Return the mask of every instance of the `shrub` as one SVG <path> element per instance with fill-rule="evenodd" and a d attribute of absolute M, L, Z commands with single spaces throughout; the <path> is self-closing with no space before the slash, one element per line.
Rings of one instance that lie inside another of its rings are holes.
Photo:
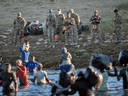
<path fill-rule="evenodd" d="M 128 0 L 126 1 L 125 1 L 117 5 L 116 6 L 117 9 L 120 10 L 128 10 Z"/>
<path fill-rule="evenodd" d="M 98 48 L 97 50 L 96 48 L 94 53 L 97 54 L 102 54 L 102 50 Z"/>
<path fill-rule="evenodd" d="M 83 53 L 82 57 L 87 59 L 91 56 L 86 52 L 84 53 Z"/>

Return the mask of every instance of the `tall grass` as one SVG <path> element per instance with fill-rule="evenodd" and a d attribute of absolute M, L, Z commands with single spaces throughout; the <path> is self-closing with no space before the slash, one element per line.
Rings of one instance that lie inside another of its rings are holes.
<path fill-rule="evenodd" d="M 99 26 L 100 26 L 101 32 L 112 32 L 115 28 L 115 22 L 112 21 L 112 19 L 110 20 L 111 19 L 107 20 L 106 20 L 102 22 Z M 127 31 L 128 30 L 127 26 L 128 28 L 128 19 L 127 18 L 123 18 L 122 21 L 123 25 L 122 23 L 122 31 Z M 86 32 L 90 32 L 92 27 L 92 26 L 93 25 L 88 23 L 89 29 L 90 30 Z"/>
<path fill-rule="evenodd" d="M 116 8 L 119 10 L 128 10 L 128 0 L 126 0 L 120 3 L 121 4 L 116 5 Z"/>

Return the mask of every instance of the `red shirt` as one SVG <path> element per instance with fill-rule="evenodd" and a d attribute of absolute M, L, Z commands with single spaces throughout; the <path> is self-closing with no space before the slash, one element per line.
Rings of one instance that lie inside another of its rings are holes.
<path fill-rule="evenodd" d="M 25 66 L 22 65 L 22 66 L 19 66 L 21 68 L 21 70 L 19 69 L 18 68 L 16 69 L 16 76 L 19 77 L 19 80 L 20 80 L 20 86 L 25 86 L 29 84 L 29 82 L 27 78 L 27 68 Z M 22 71 L 21 71 L 22 70 Z"/>

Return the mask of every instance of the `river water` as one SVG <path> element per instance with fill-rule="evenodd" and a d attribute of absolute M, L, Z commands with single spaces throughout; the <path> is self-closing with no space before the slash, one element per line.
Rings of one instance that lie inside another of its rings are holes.
<path fill-rule="evenodd" d="M 18 89 L 18 91 L 17 96 L 50 96 L 51 94 L 51 86 L 49 84 L 45 85 L 36 85 L 36 82 L 35 84 L 29 80 L 29 85 L 27 89 Z M 99 93 L 95 92 L 94 87 L 93 89 L 93 93 L 95 94 L 99 94 L 95 96 L 128 96 L 127 90 L 123 90 L 123 81 L 122 79 L 119 81 L 118 82 L 116 77 L 110 77 L 108 78 L 108 82 L 109 90 L 106 92 L 101 92 Z M 59 77 L 60 70 L 44 70 L 47 72 L 49 80 L 50 78 L 52 82 L 55 83 L 55 81 L 58 81 Z M 84 69 L 78 69 L 76 70 L 77 74 L 80 70 L 84 72 L 85 72 L 86 68 L 82 68 Z M 28 79 L 34 78 L 33 77 L 32 75 L 28 75 Z M 2 87 L 0 87 L 0 95 L 2 95 Z M 72 96 L 79 96 L 78 91 L 77 93 Z M 19 81 L 18 79 L 18 84 L 20 84 Z M 110 72 L 113 73 L 115 72 Z M 69 96 L 71 96 L 70 94 Z"/>

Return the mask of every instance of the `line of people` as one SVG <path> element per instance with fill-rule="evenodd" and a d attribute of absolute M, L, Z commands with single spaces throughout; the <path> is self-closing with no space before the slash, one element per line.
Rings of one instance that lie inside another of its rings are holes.
<path fill-rule="evenodd" d="M 75 13 L 73 9 L 69 10 L 69 12 L 67 12 L 67 17 L 66 19 L 64 15 L 61 11 L 61 8 L 58 8 L 58 13 L 55 15 L 53 15 L 53 11 L 51 8 L 49 11 L 49 15 L 47 17 L 46 22 L 46 26 L 48 33 L 47 33 L 49 40 L 50 47 L 54 48 L 55 46 L 55 40 L 53 40 L 58 38 L 54 36 L 56 35 L 54 34 L 59 34 L 59 41 L 61 41 L 62 42 L 64 34 L 65 34 L 65 47 L 68 47 L 69 43 L 69 38 L 70 40 L 70 44 L 72 48 L 74 46 L 72 45 L 77 45 L 78 39 L 78 31 L 80 23 L 80 19 L 79 15 Z M 90 23 L 92 24 L 91 35 L 91 44 L 93 44 L 94 40 L 94 33 L 96 33 L 97 32 L 99 40 L 99 43 L 102 44 L 101 32 L 99 24 L 102 23 L 102 19 L 101 18 L 98 14 L 98 13 L 97 9 L 94 13 L 94 15 L 92 15 L 90 19 Z M 21 13 L 18 13 L 18 17 L 14 20 L 14 32 L 15 46 L 17 42 L 17 37 L 19 41 L 20 42 L 21 42 L 20 38 L 22 38 L 22 41 L 24 41 L 23 28 L 25 27 L 26 23 L 25 19 L 22 16 L 21 18 Z M 117 42 L 114 43 L 118 44 L 121 43 L 121 35 L 122 21 L 122 17 L 118 10 L 116 9 L 115 8 L 114 12 L 116 15 L 114 20 L 113 20 L 115 23 L 115 28 L 114 32 L 117 39 Z"/>
<path fill-rule="evenodd" d="M 58 8 L 58 12 L 55 17 L 52 13 L 53 13 L 53 12 L 52 8 L 50 11 L 49 9 L 49 15 L 47 16 L 46 23 L 48 30 L 48 35 L 50 46 L 51 47 L 53 47 L 54 49 L 55 46 L 54 33 L 58 33 L 59 35 L 59 39 L 61 42 L 63 38 L 63 34 L 65 34 L 65 45 L 67 48 L 69 44 L 68 43 L 70 38 L 70 44 L 72 48 L 74 44 L 77 45 L 78 37 L 78 30 L 80 22 L 80 19 L 78 14 L 74 13 L 73 9 L 69 10 L 69 12 L 67 12 L 67 17 L 66 19 L 63 13 L 62 13 L 60 8 Z M 71 13 L 71 17 L 70 15 Z"/>
<path fill-rule="evenodd" d="M 73 47 L 74 44 L 77 45 L 78 39 L 78 30 L 80 22 L 80 18 L 78 14 L 75 13 L 73 9 L 69 10 L 68 14 L 67 12 L 67 17 L 66 19 L 64 15 L 61 11 L 61 8 L 58 8 L 58 12 L 55 16 L 51 13 L 53 13 L 53 9 L 49 10 L 49 15 L 47 17 L 46 21 L 46 25 L 48 33 L 47 33 L 49 40 L 50 47 L 54 48 L 55 46 L 55 42 L 54 37 L 55 33 L 58 34 L 59 34 L 59 40 L 62 41 L 63 39 L 63 34 L 65 34 L 65 46 L 68 46 L 68 42 L 70 38 L 71 40 L 69 41 L 71 41 L 70 45 Z M 24 40 L 24 36 L 23 31 L 26 24 L 25 18 L 21 17 L 21 13 L 18 13 L 18 17 L 14 20 L 14 25 L 13 23 L 14 27 L 13 26 L 14 30 L 14 43 L 16 46 L 18 40 L 19 44 L 21 44 L 21 37 L 23 42 Z M 70 15 L 71 13 L 71 17 Z"/>
<path fill-rule="evenodd" d="M 115 61 L 110 57 L 106 55 L 100 54 L 96 54 L 91 57 L 91 66 L 86 68 L 86 71 L 84 72 L 80 71 L 77 76 L 79 77 L 75 78 L 73 72 L 75 72 L 74 68 L 72 72 L 71 71 L 72 69 L 73 68 L 69 65 L 72 65 L 71 60 L 72 58 L 69 52 L 67 52 L 67 50 L 64 46 L 61 51 L 62 51 L 62 55 L 59 63 L 57 67 L 58 67 L 59 70 L 61 70 L 60 76 L 59 76 L 60 78 L 58 82 L 54 84 L 51 91 L 52 95 L 50 96 L 66 96 L 75 94 L 78 90 L 79 94 L 79 96 L 104 96 L 105 93 L 109 90 L 108 85 L 108 76 L 115 77 L 116 75 L 118 82 L 123 76 L 123 89 L 128 89 L 128 81 L 127 83 L 128 75 L 128 70 L 127 66 L 128 60 L 127 62 L 128 55 L 127 57 L 128 51 L 128 49 L 126 49 L 122 50 L 119 56 L 119 60 L 120 64 L 124 65 L 125 64 L 124 68 L 122 68 L 118 74 L 117 68 L 115 67 L 116 65 Z M 113 65 L 114 67 L 114 74 L 108 71 L 105 71 L 105 69 L 108 70 L 112 69 Z M 93 92 L 92 87 L 94 87 L 97 92 L 94 94 L 96 95 L 92 94 Z M 69 77 L 69 72 L 70 70 L 71 74 Z M 93 68 L 91 67 L 92 65 L 93 67 Z M 95 69 L 96 68 L 98 69 Z"/>
<path fill-rule="evenodd" d="M 39 85 L 43 84 L 52 83 L 51 80 L 48 79 L 46 71 L 44 71 L 42 70 L 43 66 L 42 64 L 37 62 L 36 60 L 35 62 L 35 56 L 32 56 L 32 60 L 30 62 L 28 59 L 30 54 L 29 49 L 29 42 L 30 41 L 26 40 L 22 47 L 18 50 L 21 52 L 22 56 L 22 60 L 20 59 L 19 58 L 16 62 L 16 74 L 13 72 L 11 72 L 11 64 L 8 63 L 6 64 L 5 65 L 6 70 L 1 70 L 0 73 L 1 71 L 0 78 L 0 82 L 3 87 L 3 95 L 12 96 L 13 96 L 13 94 L 14 90 L 16 95 L 18 90 L 18 85 L 17 81 L 18 77 L 20 82 L 19 88 L 24 88 L 24 89 L 28 88 L 29 82 L 27 75 L 27 67 L 29 67 L 29 75 L 34 75 L 33 79 L 29 79 L 32 80 L 30 81 L 35 83 L 36 78 L 37 80 L 37 84 Z M 13 86 L 13 80 L 15 84 L 15 89 Z M 2 58 L 1 56 L 1 60 L 2 62 Z M 3 69 L 2 66 L 1 69 Z"/>
<path fill-rule="evenodd" d="M 32 61 L 27 62 L 24 64 L 23 65 L 22 60 L 18 59 L 16 62 L 16 74 L 13 72 L 11 72 L 11 64 L 8 63 L 6 64 L 5 65 L 6 70 L 3 70 L 0 75 L 0 82 L 2 83 L 3 89 L 3 94 L 6 95 L 12 95 L 14 90 L 16 94 L 18 90 L 18 87 L 17 78 L 19 78 L 21 88 L 27 88 L 29 84 L 29 82 L 27 76 L 27 69 L 26 67 L 28 64 L 29 68 L 29 72 L 34 74 L 34 78 L 30 80 L 34 83 L 36 78 L 37 80 L 37 84 L 41 84 L 52 83 L 51 86 L 53 86 L 51 92 L 52 92 L 52 96 L 56 95 L 58 96 L 61 94 L 68 95 L 72 95 L 76 93 L 78 91 L 80 96 L 93 96 L 92 93 L 93 92 L 92 88 L 93 86 L 98 93 L 95 94 L 99 94 L 100 92 L 107 91 L 108 89 L 108 84 L 107 86 L 108 80 L 108 76 L 116 76 L 118 81 L 123 77 L 123 89 L 127 89 L 128 88 L 127 84 L 128 82 L 127 81 L 128 73 L 127 62 L 125 62 L 125 66 L 120 71 L 118 75 L 117 71 L 118 72 L 114 65 L 116 65 L 114 61 L 108 56 L 100 54 L 96 54 L 91 57 L 91 66 L 93 66 L 96 68 L 87 67 L 85 72 L 79 72 L 77 76 L 76 74 L 75 67 L 71 62 L 72 57 L 65 47 L 61 49 L 62 53 L 62 55 L 59 64 L 62 64 L 59 66 L 60 65 L 57 66 L 60 71 L 61 69 L 60 78 L 58 82 L 53 84 L 51 81 L 51 80 L 48 79 L 46 71 L 43 71 L 42 68 L 43 68 L 42 64 L 38 64 L 37 67 L 36 71 L 34 71 L 35 67 L 31 67 L 31 66 L 35 60 L 35 58 L 33 55 Z M 122 61 L 126 61 L 126 56 L 128 59 L 128 56 L 125 54 L 128 54 L 128 49 L 123 49 L 125 50 L 122 50 L 119 56 L 119 61 L 121 60 L 120 64 L 121 63 L 123 65 Z M 113 74 L 107 71 L 104 71 L 104 69 L 108 70 L 112 69 L 112 66 L 114 66 L 114 69 L 115 73 Z M 15 89 L 13 86 L 13 81 L 15 84 Z M 94 68 L 100 69 L 100 72 L 97 70 Z"/>

